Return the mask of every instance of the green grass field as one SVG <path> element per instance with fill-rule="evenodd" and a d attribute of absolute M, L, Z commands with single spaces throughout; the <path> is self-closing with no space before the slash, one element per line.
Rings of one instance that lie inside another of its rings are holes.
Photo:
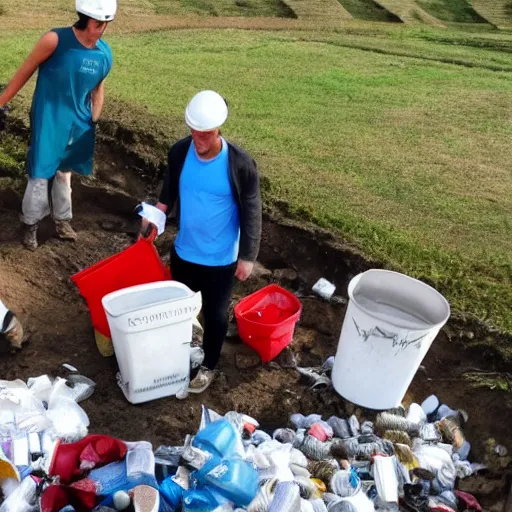
<path fill-rule="evenodd" d="M 510 161 L 512 80 L 511 33 L 479 28 L 441 30 L 422 26 L 358 22 L 329 30 L 242 30 L 192 29 L 109 36 L 116 62 L 107 87 L 107 99 L 126 106 L 125 121 L 132 129 L 147 129 L 144 118 L 126 114 L 132 107 L 134 112 L 146 111 L 168 142 L 187 132 L 182 119 L 185 104 L 196 91 L 207 87 L 220 91 L 230 102 L 230 117 L 223 133 L 249 150 L 260 163 L 266 203 L 285 203 L 291 214 L 328 228 L 368 255 L 393 268 L 429 281 L 448 297 L 454 309 L 464 311 L 512 333 L 512 165 Z M 0 82 L 6 82 L 37 37 L 38 32 L 0 31 Z"/>

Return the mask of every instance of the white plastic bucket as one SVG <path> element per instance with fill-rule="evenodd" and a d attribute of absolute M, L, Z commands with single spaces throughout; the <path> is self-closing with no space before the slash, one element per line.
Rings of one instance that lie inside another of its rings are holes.
<path fill-rule="evenodd" d="M 449 318 L 450 306 L 444 297 L 433 288 L 420 281 L 399 273 L 383 270 L 370 270 L 352 278 L 348 288 L 349 302 L 340 336 L 331 379 L 335 390 L 347 400 L 367 408 L 382 410 L 399 406 L 419 366 L 439 331 Z"/>
<path fill-rule="evenodd" d="M 111 332 L 114 348 L 120 371 L 120 385 L 127 399 L 134 404 L 176 394 L 188 386 L 190 377 L 190 349 L 193 321 L 197 316 L 201 308 L 201 294 L 192 292 L 188 287 L 175 281 L 166 281 L 140 285 L 127 288 L 106 295 L 102 300 Z"/>

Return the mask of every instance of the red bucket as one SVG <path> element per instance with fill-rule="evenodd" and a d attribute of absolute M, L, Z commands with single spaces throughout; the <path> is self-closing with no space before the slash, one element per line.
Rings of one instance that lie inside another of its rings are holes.
<path fill-rule="evenodd" d="M 117 254 L 103 260 L 71 277 L 72 281 L 78 286 L 81 294 L 86 299 L 94 329 L 107 338 L 111 337 L 108 322 L 101 301 L 104 296 L 115 291 L 132 286 L 171 279 L 170 269 L 163 264 L 153 243 L 156 233 L 155 229 L 147 239 L 141 239 L 128 248 Z"/>
<path fill-rule="evenodd" d="M 234 311 L 238 327 L 239 335 L 243 342 L 258 352 L 264 363 L 271 361 L 292 341 L 295 325 L 301 314 L 302 306 L 299 300 L 294 294 L 275 284 L 271 284 L 244 298 L 235 306 Z"/>

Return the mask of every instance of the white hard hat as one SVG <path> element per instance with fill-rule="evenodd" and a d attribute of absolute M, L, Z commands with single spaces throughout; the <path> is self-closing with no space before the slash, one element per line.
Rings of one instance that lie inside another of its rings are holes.
<path fill-rule="evenodd" d="M 226 103 L 222 96 L 215 92 L 210 90 L 204 90 L 195 95 L 189 103 L 185 111 L 185 120 L 188 126 L 193 129 L 199 131 L 209 131 L 220 127 L 226 120 L 228 116 L 228 108 Z"/>
<path fill-rule="evenodd" d="M 98 21 L 111 21 L 114 19 L 117 9 L 117 0 L 76 0 L 76 11 Z"/>

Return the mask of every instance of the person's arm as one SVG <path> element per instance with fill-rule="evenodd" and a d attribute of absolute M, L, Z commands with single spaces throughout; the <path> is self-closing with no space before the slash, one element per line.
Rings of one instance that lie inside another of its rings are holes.
<path fill-rule="evenodd" d="M 168 215 L 173 213 L 177 202 L 179 190 L 179 176 L 183 167 L 188 150 L 190 146 L 191 138 L 189 137 L 174 144 L 169 151 L 168 156 L 168 163 L 163 184 L 156 207 Z M 141 233 L 145 233 L 144 229 L 148 228 L 148 222 L 143 219 L 141 229 Z"/>
<path fill-rule="evenodd" d="M 166 214 L 169 209 L 170 197 L 170 172 L 172 161 L 172 147 L 168 155 L 168 165 L 166 173 L 164 179 L 163 185 L 160 193 L 159 200 L 154 206 Z M 150 223 L 146 218 L 142 218 L 141 226 L 139 234 L 139 239 L 147 234 Z"/>
<path fill-rule="evenodd" d="M 238 263 L 235 275 L 239 280 L 244 281 L 251 275 L 254 267 L 254 263 L 257 257 L 261 238 L 262 220 L 262 209 L 259 176 L 255 162 L 251 160 L 246 171 L 245 179 L 242 185 L 242 190 L 241 199 L 242 203 L 240 223 L 240 246 Z"/>
<path fill-rule="evenodd" d="M 95 124 L 99 119 L 101 115 L 104 103 L 104 80 L 92 91 L 91 99 L 92 105 L 92 120 Z"/>
<path fill-rule="evenodd" d="M 51 56 L 57 48 L 58 42 L 58 35 L 54 32 L 49 32 L 41 37 L 31 53 L 20 67 L 0 96 L 0 107 L 4 107 L 23 87 L 32 76 L 39 66 Z"/>

